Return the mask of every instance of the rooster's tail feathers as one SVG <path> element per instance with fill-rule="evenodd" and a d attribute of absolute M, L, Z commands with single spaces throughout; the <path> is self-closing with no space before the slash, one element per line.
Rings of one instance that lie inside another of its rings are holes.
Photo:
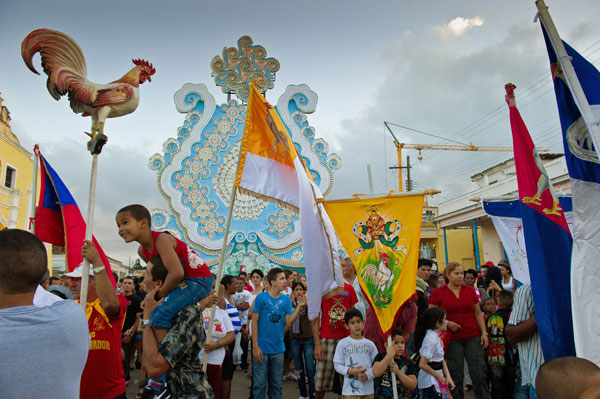
<path fill-rule="evenodd" d="M 87 69 L 84 56 L 80 47 L 73 39 L 64 33 L 48 29 L 37 29 L 29 34 L 23 41 L 21 47 L 22 58 L 29 69 L 34 73 L 39 74 L 33 65 L 32 60 L 36 52 L 40 52 L 43 69 L 48 76 L 47 86 L 48 90 L 53 97 L 58 100 L 61 96 L 83 84 L 87 81 Z"/>

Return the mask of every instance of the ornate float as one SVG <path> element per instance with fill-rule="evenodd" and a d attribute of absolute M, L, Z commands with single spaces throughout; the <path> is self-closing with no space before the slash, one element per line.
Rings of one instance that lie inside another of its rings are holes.
<path fill-rule="evenodd" d="M 166 201 L 166 209 L 152 209 L 152 229 L 169 231 L 203 255 L 208 265 L 212 267 L 217 264 L 224 234 L 229 200 L 237 167 L 245 120 L 246 104 L 251 80 L 258 81 L 265 92 L 274 87 L 275 74 L 281 66 L 275 58 L 268 57 L 265 48 L 254 44 L 250 36 L 242 36 L 237 43 L 237 47 L 224 48 L 221 56 L 215 56 L 211 62 L 212 75 L 216 84 L 229 99 L 226 103 L 218 105 L 206 85 L 187 83 L 173 95 L 177 110 L 186 115 L 183 125 L 178 128 L 176 137 L 169 138 L 164 142 L 162 154 L 154 154 L 149 161 L 149 168 L 157 173 L 157 189 Z M 226 273 L 237 273 L 242 270 L 250 271 L 255 268 L 265 271 L 275 266 L 291 269 L 304 268 L 297 211 L 257 197 L 243 194 L 236 197 L 224 267 Z M 340 156 L 329 152 L 328 142 L 315 136 L 315 130 L 308 122 L 307 115 L 315 112 L 318 96 L 306 84 L 288 86 L 277 102 L 276 108 L 305 164 L 326 198 L 332 192 L 334 181 L 334 171 L 341 167 Z"/>

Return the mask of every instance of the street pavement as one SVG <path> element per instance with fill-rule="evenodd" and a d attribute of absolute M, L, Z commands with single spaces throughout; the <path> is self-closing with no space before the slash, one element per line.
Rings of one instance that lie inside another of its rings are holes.
<path fill-rule="evenodd" d="M 249 393 L 250 381 L 249 374 L 242 373 L 239 368 L 235 371 L 232 384 L 231 399 L 250 399 Z M 284 381 L 283 386 L 282 399 L 297 399 L 299 396 L 297 382 L 293 381 Z M 132 380 L 129 381 L 127 385 L 127 399 L 134 399 L 137 391 L 137 384 L 133 382 L 138 380 L 139 370 L 132 371 Z M 325 399 L 339 399 L 338 395 L 329 392 L 325 394 Z M 465 399 L 474 399 L 473 391 L 465 392 Z"/>

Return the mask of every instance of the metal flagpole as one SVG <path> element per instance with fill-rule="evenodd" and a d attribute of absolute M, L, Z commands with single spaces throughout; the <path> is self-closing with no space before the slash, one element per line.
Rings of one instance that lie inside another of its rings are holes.
<path fill-rule="evenodd" d="M 88 210 L 86 224 L 86 229 L 85 240 L 92 240 L 95 202 L 96 188 L 98 155 L 99 155 L 104 145 L 107 141 L 107 137 L 103 134 L 97 134 L 88 144 L 88 148 L 92 155 L 92 164 L 90 181 L 89 192 Z M 80 303 L 84 312 L 86 311 L 89 277 L 89 269 L 90 265 L 88 260 L 84 259 L 83 265 L 80 296 Z"/>
<path fill-rule="evenodd" d="M 567 52 L 550 15 L 548 9 L 543 0 L 537 0 L 536 5 L 538 9 L 538 14 L 541 21 L 547 32 L 555 52 L 558 60 L 567 80 L 567 84 L 575 100 L 575 102 L 589 131 L 593 141 L 595 149 L 600 158 L 600 121 L 597 120 L 592 111 L 572 64 L 571 59 Z"/>

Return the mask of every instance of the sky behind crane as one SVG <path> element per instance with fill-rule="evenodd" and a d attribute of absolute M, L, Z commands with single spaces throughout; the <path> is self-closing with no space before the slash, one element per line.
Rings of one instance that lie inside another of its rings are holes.
<path fill-rule="evenodd" d="M 106 131 L 111 139 L 100 157 L 95 233 L 110 254 L 124 260 L 135 255 L 135 248 L 123 244 L 116 231 L 114 216 L 119 207 L 133 202 L 164 209 L 165 203 L 156 190 L 156 173 L 148 169 L 148 161 L 176 131 L 185 118 L 174 109 L 173 94 L 187 82 L 206 84 L 219 105 L 227 100 L 210 76 L 210 60 L 225 47 L 235 46 L 238 38 L 247 34 L 281 63 L 274 89 L 267 93 L 268 100 L 275 101 L 289 84 L 307 83 L 320 97 L 315 114 L 309 116 L 309 122 L 342 159 L 343 167 L 336 173 L 333 199 L 368 192 L 367 165 L 372 165 L 374 192 L 384 193 L 397 189 L 397 171 L 388 169 L 397 163 L 391 135 L 384 130 L 384 120 L 456 141 L 493 146 L 511 146 L 511 134 L 504 97 L 504 83 L 516 83 L 517 104 L 538 146 L 562 153 L 559 123 L 540 24 L 532 22 L 536 12 L 535 1 L 509 0 L 502 2 L 459 0 L 448 2 L 429 0 L 324 2 L 320 1 L 290 2 L 261 1 L 201 2 L 196 1 L 92 2 L 65 0 L 56 2 L 30 1 L 0 3 L 0 92 L 11 113 L 13 129 L 28 150 L 36 143 L 64 179 L 85 215 L 91 158 L 84 148 L 91 120 L 72 113 L 65 98 L 56 103 L 45 90 L 46 76 L 35 76 L 25 66 L 20 55 L 20 43 L 30 31 L 43 27 L 63 31 L 79 42 L 87 61 L 89 79 L 102 84 L 115 80 L 132 67 L 131 58 L 150 59 L 157 71 L 151 82 L 141 86 L 141 102 L 135 114 L 106 121 Z M 463 194 L 474 188 L 469 176 L 511 157 L 510 153 L 423 152 L 424 161 L 418 163 L 416 152 L 404 151 L 411 158 L 414 189 L 442 189 L 434 204 Z M 576 3 L 546 0 L 561 36 L 597 66 L 600 62 L 600 1 L 581 0 Z M 397 127 L 395 133 L 401 142 L 451 144 L 449 142 Z M 39 56 L 34 57 L 34 65 L 41 71 Z"/>

